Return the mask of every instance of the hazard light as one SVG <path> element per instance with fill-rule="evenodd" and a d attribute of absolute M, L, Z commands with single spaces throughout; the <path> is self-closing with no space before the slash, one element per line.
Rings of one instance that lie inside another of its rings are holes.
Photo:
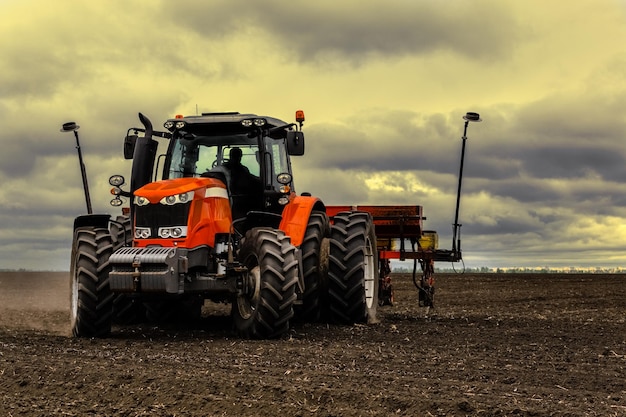
<path fill-rule="evenodd" d="M 283 195 L 279 197 L 278 202 L 281 205 L 285 205 L 289 203 L 289 195 L 291 191 L 290 185 L 292 178 L 291 174 L 287 173 L 281 173 L 277 175 L 277 180 L 280 185 L 279 188 L 279 192 Z"/>
<path fill-rule="evenodd" d="M 110 201 L 110 205 L 117 207 L 122 206 L 123 202 L 121 198 L 123 191 L 120 187 L 124 184 L 125 180 L 122 175 L 112 175 L 109 179 L 109 184 L 113 186 L 110 191 L 115 197 Z"/>
<path fill-rule="evenodd" d="M 297 110 L 295 114 L 296 122 L 301 123 L 302 123 L 305 121 L 305 117 L 304 112 L 303 110 Z"/>

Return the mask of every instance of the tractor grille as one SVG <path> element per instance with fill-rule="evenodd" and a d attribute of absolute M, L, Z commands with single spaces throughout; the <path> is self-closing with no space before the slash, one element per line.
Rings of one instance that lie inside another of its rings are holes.
<path fill-rule="evenodd" d="M 177 226 L 186 226 L 188 223 L 188 216 L 191 204 L 191 200 L 189 202 L 182 204 L 167 205 L 161 204 L 151 204 L 144 206 L 136 206 L 135 217 L 136 215 L 136 226 L 141 227 L 146 227 L 150 228 L 152 237 L 158 237 L 158 228 L 162 227 Z"/>

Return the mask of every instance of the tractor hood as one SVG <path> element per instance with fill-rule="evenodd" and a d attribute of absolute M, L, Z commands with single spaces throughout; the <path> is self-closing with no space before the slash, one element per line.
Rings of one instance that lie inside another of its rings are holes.
<path fill-rule="evenodd" d="M 205 191 L 199 198 L 214 197 L 228 198 L 228 193 L 225 185 L 222 181 L 212 178 L 179 178 L 159 181 L 148 184 L 135 191 L 135 201 L 146 201 L 145 204 L 151 203 L 152 204 L 161 203 L 169 205 L 179 202 L 186 202 L 194 197 L 189 193 Z"/>

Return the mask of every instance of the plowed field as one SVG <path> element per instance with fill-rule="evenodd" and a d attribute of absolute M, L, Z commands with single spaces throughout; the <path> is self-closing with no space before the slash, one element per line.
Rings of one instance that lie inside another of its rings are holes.
<path fill-rule="evenodd" d="M 235 337 L 225 309 L 215 309 L 215 314 L 191 325 L 115 327 L 109 339 L 75 339 L 68 336 L 68 273 L 0 273 L 0 415 L 135 416 L 390 416 L 626 416 L 626 275 L 525 274 L 437 275 L 436 309 L 428 311 L 417 307 L 417 293 L 408 275 L 394 275 L 396 305 L 379 308 L 380 323 L 372 325 L 338 326 L 322 324 L 294 324 L 290 333 L 277 341 L 247 341 Z"/>

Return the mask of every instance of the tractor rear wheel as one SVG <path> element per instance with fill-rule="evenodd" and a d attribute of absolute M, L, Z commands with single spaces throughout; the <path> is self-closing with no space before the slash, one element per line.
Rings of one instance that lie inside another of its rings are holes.
<path fill-rule="evenodd" d="M 131 219 L 127 216 L 117 216 L 115 221 L 110 221 L 110 232 L 112 237 L 117 249 L 118 248 L 132 243 L 132 228 Z"/>
<path fill-rule="evenodd" d="M 323 259 L 322 252 L 322 245 L 329 232 L 329 221 L 326 213 L 314 211 L 310 216 L 301 248 L 304 289 L 302 296 L 302 305 L 298 306 L 296 313 L 299 319 L 306 321 L 314 322 L 320 320 L 323 301 L 323 295 L 326 291 L 327 285 L 327 279 L 328 259 Z"/>
<path fill-rule="evenodd" d="M 334 217 L 334 223 L 331 230 L 328 281 L 329 311 L 330 321 L 346 324 L 369 322 L 376 322 L 376 311 L 378 300 L 379 278 L 375 231 L 371 215 L 366 212 L 341 212 Z"/>
<path fill-rule="evenodd" d="M 289 330 L 289 321 L 293 316 L 293 305 L 296 298 L 296 289 L 298 278 L 298 262 L 296 256 L 296 249 L 291 243 L 289 237 L 279 230 L 263 228 L 253 228 L 246 233 L 238 256 L 240 260 L 247 269 L 243 281 L 242 289 L 233 302 L 232 313 L 235 327 L 239 335 L 246 338 L 270 338 L 277 337 Z"/>
<path fill-rule="evenodd" d="M 109 262 L 109 258 L 113 251 L 113 241 L 108 229 L 88 227 L 75 230 L 73 244 L 70 277 L 70 317 L 72 334 L 76 337 L 104 337 L 110 335 L 111 328 L 113 295 L 109 287 L 109 273 L 111 269 Z"/>

